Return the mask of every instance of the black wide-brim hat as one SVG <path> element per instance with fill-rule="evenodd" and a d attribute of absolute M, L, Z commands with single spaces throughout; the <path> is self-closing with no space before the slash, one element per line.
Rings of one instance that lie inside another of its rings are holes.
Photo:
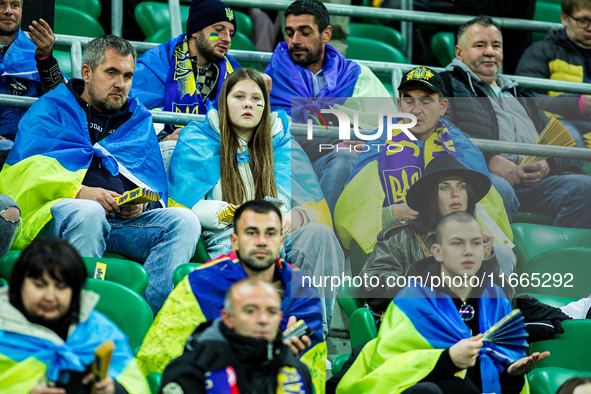
<path fill-rule="evenodd" d="M 432 159 L 427 166 L 422 177 L 411 186 L 407 193 L 406 200 L 407 205 L 414 210 L 419 211 L 424 207 L 427 202 L 427 196 L 429 192 L 429 188 L 433 183 L 438 183 L 441 178 L 456 176 L 461 177 L 472 187 L 476 199 L 475 203 L 481 200 L 489 191 L 491 187 L 491 181 L 487 176 L 479 172 L 467 169 L 451 154 L 442 154 Z"/>

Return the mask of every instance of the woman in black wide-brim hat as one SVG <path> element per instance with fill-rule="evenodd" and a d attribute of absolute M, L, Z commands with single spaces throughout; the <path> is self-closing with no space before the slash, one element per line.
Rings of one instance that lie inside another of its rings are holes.
<path fill-rule="evenodd" d="M 431 256 L 430 249 L 435 240 L 435 231 L 441 218 L 452 212 L 463 211 L 474 214 L 476 203 L 486 195 L 491 187 L 491 181 L 486 175 L 466 168 L 452 155 L 445 154 L 436 157 L 429 162 L 422 177 L 410 187 L 406 197 L 406 202 L 410 208 L 419 212 L 417 218 L 410 221 L 402 220 L 383 230 L 378 235 L 377 242 L 370 257 L 361 272 L 362 278 L 366 274 L 368 278 L 375 277 L 379 278 L 379 283 L 367 281 L 365 292 L 368 303 L 374 312 L 383 312 L 400 289 L 394 285 L 396 276 L 405 275 L 412 262 Z M 486 243 L 484 264 L 487 272 L 493 272 L 496 278 L 502 272 L 497 256 L 492 247 L 492 234 L 485 229 L 485 238 L 491 240 Z M 512 253 L 508 247 L 496 244 L 494 250 L 504 249 L 503 255 Z"/>

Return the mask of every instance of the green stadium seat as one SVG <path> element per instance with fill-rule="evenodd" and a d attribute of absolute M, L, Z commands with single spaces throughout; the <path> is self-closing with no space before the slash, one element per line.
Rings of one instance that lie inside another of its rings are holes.
<path fill-rule="evenodd" d="M 530 394 L 555 394 L 562 384 L 571 378 L 576 377 L 591 377 L 591 372 L 555 367 L 544 367 L 542 368 L 536 368 L 528 373 L 527 377 L 530 387 Z"/>
<path fill-rule="evenodd" d="M 235 11 L 237 30 L 237 32 L 240 32 L 250 39 L 253 29 L 253 23 L 251 19 L 247 14 L 237 11 Z"/>
<path fill-rule="evenodd" d="M 588 162 L 584 164 L 582 168 L 584 173 L 591 176 L 591 162 Z"/>
<path fill-rule="evenodd" d="M 350 256 L 351 268 L 352 276 L 356 276 L 360 273 L 368 259 L 370 254 L 365 253 L 359 244 L 354 240 L 352 240 L 350 246 Z"/>
<path fill-rule="evenodd" d="M 67 6 L 62 6 L 56 5 L 55 8 L 54 34 L 61 34 L 95 38 L 105 35 L 104 30 L 98 21 L 89 14 Z"/>
<path fill-rule="evenodd" d="M 560 16 L 562 10 L 560 4 L 553 3 L 541 1 L 536 1 L 535 7 L 534 18 L 535 21 L 551 22 L 556 23 L 561 23 Z M 534 43 L 543 40 L 547 32 L 532 32 L 532 42 Z"/>
<path fill-rule="evenodd" d="M 512 222 L 515 223 L 527 223 L 547 225 L 551 226 L 554 222 L 554 218 L 550 216 L 542 214 L 537 213 L 521 212 L 517 212 L 514 216 Z"/>
<path fill-rule="evenodd" d="M 550 356 L 539 362 L 531 368 L 535 369 L 549 367 L 556 367 L 591 372 L 591 363 L 589 360 L 589 354 L 584 349 L 591 336 L 591 320 L 566 320 L 561 323 L 565 331 L 564 334 L 555 335 L 553 339 L 542 341 L 533 342 L 530 346 L 530 353 L 548 351 L 550 352 Z"/>
<path fill-rule="evenodd" d="M 161 383 L 162 377 L 162 373 L 156 372 L 152 372 L 146 376 L 147 381 L 151 391 L 151 394 L 158 394 L 160 390 Z"/>
<path fill-rule="evenodd" d="M 8 281 L 7 283 L 6 279 L 2 278 L 0 278 L 0 287 L 7 286 L 8 286 Z"/>
<path fill-rule="evenodd" d="M 354 311 L 350 319 L 350 330 L 351 346 L 352 348 L 360 344 L 364 344 L 377 337 L 377 328 L 374 317 L 368 308 L 360 308 Z"/>
<path fill-rule="evenodd" d="M 431 38 L 431 48 L 437 59 L 442 67 L 446 67 L 455 57 L 455 38 L 453 33 L 449 32 L 436 32 Z"/>
<path fill-rule="evenodd" d="M 178 266 L 173 272 L 173 281 L 175 287 L 180 281 L 181 281 L 190 273 L 203 264 L 199 263 L 186 263 Z"/>
<path fill-rule="evenodd" d="M 157 43 L 159 44 L 164 43 L 169 41 L 172 36 L 171 33 L 170 27 L 165 27 L 160 29 L 150 36 L 148 36 L 145 40 L 145 42 Z"/>
<path fill-rule="evenodd" d="M 232 38 L 231 47 L 231 49 L 241 50 L 256 51 L 256 47 L 252 41 L 244 34 L 238 31 L 237 31 Z"/>
<path fill-rule="evenodd" d="M 338 290 L 337 294 L 339 303 L 345 312 L 350 319 L 354 311 L 364 306 L 365 300 L 363 296 L 363 289 L 355 287 L 351 285 L 350 281 L 346 281 Z"/>
<path fill-rule="evenodd" d="M 526 263 L 519 278 L 521 280 L 525 277 L 529 278 L 529 283 L 520 283 L 524 292 L 534 292 L 542 294 L 549 297 L 559 297 L 582 298 L 589 296 L 591 293 L 591 281 L 589 281 L 591 270 L 591 248 L 580 247 L 576 248 L 565 248 L 550 250 L 534 256 L 530 261 Z M 533 281 L 532 278 L 535 273 L 540 281 Z"/>
<path fill-rule="evenodd" d="M 67 6 L 78 10 L 84 12 L 89 15 L 96 19 L 98 19 L 101 13 L 101 4 L 99 0 L 56 0 L 54 4 L 61 6 Z"/>
<path fill-rule="evenodd" d="M 346 354 L 341 354 L 335 357 L 332 362 L 332 368 L 331 368 L 333 376 L 339 372 L 340 372 L 344 364 L 349 358 L 351 354 L 349 353 L 344 353 Z"/>
<path fill-rule="evenodd" d="M 383 42 L 372 39 L 348 36 L 347 39 L 347 59 L 387 62 L 402 63 L 406 64 L 407 60 L 400 50 Z M 391 95 L 393 95 L 392 76 L 390 73 L 385 74 L 379 73 L 375 73 Z"/>
<path fill-rule="evenodd" d="M 591 247 L 591 230 L 559 227 L 541 225 L 526 223 L 513 223 L 511 226 L 513 234 L 513 243 L 516 245 L 513 251 L 517 257 L 517 269 L 523 268 L 527 262 L 536 255 L 549 250 L 567 247 Z"/>
<path fill-rule="evenodd" d="M 128 337 L 131 348 L 135 349 L 139 347 L 153 322 L 153 312 L 145 300 L 137 293 L 118 283 L 94 279 L 88 279 L 84 287 L 87 290 L 93 291 L 99 295 L 100 299 L 95 309 L 102 313 L 115 323 Z"/>
<path fill-rule="evenodd" d="M 404 46 L 404 40 L 400 32 L 388 26 L 363 23 L 349 23 L 349 37 L 357 37 L 380 41 L 400 50 L 402 50 Z"/>
<path fill-rule="evenodd" d="M 148 283 L 148 274 L 141 264 L 133 261 L 127 260 L 108 258 L 95 258 L 85 257 L 83 259 L 87 269 L 89 278 L 93 278 L 94 270 L 97 262 L 106 264 L 106 269 L 104 273 L 104 280 L 120 283 L 139 294 L 143 293 Z M 0 276 L 9 280 L 11 277 L 13 268 L 21 252 L 19 251 L 12 251 L 4 255 L 0 260 Z"/>
<path fill-rule="evenodd" d="M 199 239 L 196 248 L 195 252 L 193 256 L 190 260 L 190 262 L 195 263 L 203 263 L 207 262 L 211 260 L 211 258 L 208 253 L 204 243 L 203 237 L 203 233 Z"/>

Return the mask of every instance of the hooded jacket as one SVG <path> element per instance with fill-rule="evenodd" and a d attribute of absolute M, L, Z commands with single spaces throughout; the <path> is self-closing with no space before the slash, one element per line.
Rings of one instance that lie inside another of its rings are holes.
<path fill-rule="evenodd" d="M 183 354 L 168 365 L 164 372 L 162 380 L 162 392 L 167 393 L 169 389 L 176 388 L 175 393 L 215 393 L 232 392 L 236 389 L 241 393 L 261 394 L 290 393 L 312 393 L 311 377 L 308 368 L 294 356 L 289 347 L 283 344 L 280 335 L 273 341 L 241 336 L 228 329 L 219 318 L 198 326 L 187 342 Z"/>

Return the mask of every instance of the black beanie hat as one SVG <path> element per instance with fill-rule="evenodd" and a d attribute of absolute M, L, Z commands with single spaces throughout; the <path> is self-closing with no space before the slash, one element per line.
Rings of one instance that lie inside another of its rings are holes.
<path fill-rule="evenodd" d="M 236 31 L 236 20 L 234 12 L 231 8 L 219 0 L 192 0 L 186 25 L 187 29 L 186 34 L 190 35 L 206 27 L 219 22 L 229 22 L 233 24 Z"/>

